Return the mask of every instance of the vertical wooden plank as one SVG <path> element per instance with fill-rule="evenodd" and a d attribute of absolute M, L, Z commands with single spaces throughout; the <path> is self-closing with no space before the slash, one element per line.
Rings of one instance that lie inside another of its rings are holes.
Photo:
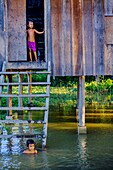
<path fill-rule="evenodd" d="M 51 2 L 53 1 L 49 0 L 48 1 L 46 0 L 45 1 L 45 6 L 46 10 L 45 13 L 46 11 L 45 15 L 45 19 L 47 19 L 45 27 L 46 25 L 47 29 L 45 35 L 46 33 L 45 37 L 46 36 L 45 38 L 47 38 L 47 47 L 46 48 L 47 52 L 47 56 L 48 62 L 51 61 L 52 68 L 53 72 L 52 71 L 54 77 L 55 70 L 54 72 L 54 70 L 55 66 L 54 68 L 54 62 L 55 64 L 54 59 L 52 52 L 52 26 L 51 21 L 52 23 L 51 13 L 52 15 L 51 8 L 52 10 L 51 6 L 52 8 Z"/>
<path fill-rule="evenodd" d="M 27 59 L 26 41 L 26 0 L 21 0 L 17 1 L 13 0 L 8 0 L 8 32 L 9 38 L 8 36 L 9 53 L 9 61 L 26 61 Z"/>
<path fill-rule="evenodd" d="M 113 16 L 113 0 L 104 0 L 104 5 L 105 17 L 106 15 L 109 16 Z"/>
<path fill-rule="evenodd" d="M 48 7 L 47 0 L 44 0 L 44 23 L 45 37 L 45 59 L 47 62 L 48 56 L 50 59 L 50 55 L 49 57 L 48 55 L 48 51 L 47 50 L 48 48 L 47 49 L 48 46 L 47 39 L 48 41 L 48 35 L 47 37 L 48 33 L 47 31 L 48 29 Z"/>
<path fill-rule="evenodd" d="M 72 33 L 71 17 L 71 1 L 65 0 L 63 0 L 62 3 L 61 19 L 61 23 L 59 27 L 60 29 L 60 57 L 61 64 L 60 65 L 61 69 L 61 73 L 64 77 L 64 75 L 68 75 L 72 74 L 72 35 L 71 31 Z"/>
<path fill-rule="evenodd" d="M 93 38 L 93 49 L 92 50 L 93 54 L 92 58 L 93 56 L 93 66 L 92 64 L 93 73 L 94 77 L 96 74 L 96 70 L 95 72 L 96 67 L 95 69 L 96 65 L 95 62 L 96 64 L 95 58 L 96 60 L 95 47 L 95 42 L 96 44 L 95 39 L 95 31 L 94 27 L 95 29 L 94 24 L 94 0 L 92 0 L 92 24 Z"/>
<path fill-rule="evenodd" d="M 4 0 L 0 0 L 0 69 L 1 71 L 1 67 L 3 63 L 3 62 L 6 58 L 5 59 L 6 55 L 6 36 L 4 30 L 4 21 L 5 23 L 4 18 L 4 13 L 5 15 L 4 11 L 4 7 L 5 3 Z"/>
<path fill-rule="evenodd" d="M 96 65 L 95 67 L 96 69 L 96 75 L 103 75 L 104 73 L 104 26 L 103 11 L 103 1 L 95 0 L 94 3 L 94 22 L 95 38 L 95 58 L 96 56 L 95 60 L 96 64 L 95 62 Z"/>
<path fill-rule="evenodd" d="M 86 70 L 85 66 L 86 68 L 85 63 L 86 62 L 85 55 L 86 49 L 85 42 L 86 44 L 85 39 L 85 26 L 84 13 L 84 2 L 85 1 L 81 0 L 81 10 L 82 8 L 81 12 L 82 24 L 82 75 L 85 75 L 86 74 Z"/>
<path fill-rule="evenodd" d="M 6 46 L 5 51 L 6 52 L 5 59 L 7 63 L 8 61 L 8 13 L 7 8 L 8 10 L 7 4 L 7 0 L 4 0 L 4 29 L 6 38 L 4 39 L 6 40 L 5 45 L 6 43 L 5 48 Z"/>
<path fill-rule="evenodd" d="M 72 63 L 73 75 L 82 75 L 82 45 L 81 32 L 82 34 L 81 29 L 82 20 L 81 15 L 81 0 L 71 0 L 72 16 Z"/>
<path fill-rule="evenodd" d="M 61 21 L 61 14 L 62 0 L 54 0 L 54 1 L 52 0 L 51 3 L 51 26 L 52 42 L 52 59 L 53 65 L 51 65 L 55 68 L 54 73 L 55 75 L 59 75 L 61 74 L 60 71 L 61 67 L 60 66 L 60 55 L 59 44 L 60 40 L 59 35 L 61 34 L 59 34 L 61 30 L 61 25 L 60 27 Z"/>
<path fill-rule="evenodd" d="M 66 3 L 66 33 L 65 38 L 66 36 L 66 42 L 64 39 L 65 43 L 65 53 L 64 57 L 65 63 L 65 75 L 72 75 L 72 29 L 71 16 L 72 18 L 71 11 L 71 1 L 69 1 L 67 0 Z M 65 57 L 66 55 L 66 59 L 65 61 Z"/>
<path fill-rule="evenodd" d="M 105 62 L 104 60 L 105 64 L 105 72 L 104 70 L 105 75 L 112 75 L 113 73 L 113 66 L 112 68 L 113 64 L 113 49 L 112 45 L 108 44 L 110 45 L 105 44 L 104 47 L 104 48 Z"/>
<path fill-rule="evenodd" d="M 85 0 L 83 1 L 82 2 L 83 10 L 82 19 L 83 17 L 82 22 L 82 32 L 83 48 L 83 75 L 89 75 L 93 74 L 93 69 L 92 71 L 93 65 L 93 38 L 92 34 L 93 36 L 92 31 L 92 0 Z"/>
<path fill-rule="evenodd" d="M 113 17 L 109 16 L 111 17 L 107 16 L 109 17 L 105 17 L 105 43 L 108 44 L 113 44 Z"/>
<path fill-rule="evenodd" d="M 60 71 L 62 72 L 60 72 L 62 76 L 64 76 L 65 68 L 65 63 L 66 59 L 64 61 L 64 55 L 65 57 L 66 58 L 65 54 L 65 50 L 66 46 L 65 47 L 66 43 L 65 44 L 66 38 L 65 36 L 66 32 L 66 2 L 67 1 L 63 0 L 61 4 L 61 11 L 60 15 L 61 19 L 59 26 L 59 33 L 60 37 L 59 35 L 60 50 L 60 54 L 59 52 L 60 58 Z"/>

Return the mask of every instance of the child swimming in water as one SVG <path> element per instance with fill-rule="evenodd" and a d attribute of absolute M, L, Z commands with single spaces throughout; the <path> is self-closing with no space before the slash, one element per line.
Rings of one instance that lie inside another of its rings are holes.
<path fill-rule="evenodd" d="M 27 147 L 26 151 L 25 149 L 23 153 L 28 154 L 37 154 L 38 153 L 36 149 L 35 148 L 35 144 L 34 140 L 30 139 L 28 139 L 26 143 Z"/>

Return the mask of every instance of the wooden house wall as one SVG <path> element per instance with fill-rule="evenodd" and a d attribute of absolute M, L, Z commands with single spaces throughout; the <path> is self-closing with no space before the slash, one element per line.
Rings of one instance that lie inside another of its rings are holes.
<path fill-rule="evenodd" d="M 71 1 L 67 0 L 51 0 L 51 24 L 52 44 L 52 61 L 54 65 L 54 71 L 53 69 L 54 75 L 64 75 L 62 76 L 69 75 L 73 75 L 78 74 L 76 75 L 82 74 L 82 55 L 81 36 L 81 11 L 81 5 L 79 1 L 79 0 L 74 1 L 74 0 Z"/>
<path fill-rule="evenodd" d="M 104 16 L 104 0 L 58 0 L 60 1 L 55 0 L 51 0 L 51 23 L 52 45 L 52 61 L 54 65 L 54 75 L 60 76 L 61 75 L 65 76 L 70 75 L 78 76 L 81 75 L 101 75 L 106 74 L 105 69 L 104 56 L 105 33 Z"/>
<path fill-rule="evenodd" d="M 9 61 L 27 61 L 27 57 L 26 42 L 26 0 L 9 0 L 7 1 L 8 11 L 8 43 L 8 53 Z"/>
<path fill-rule="evenodd" d="M 51 60 L 52 64 L 52 70 L 54 76 L 65 76 L 94 75 L 113 75 L 113 19 L 113 0 L 50 0 L 45 0 L 45 25 L 48 30 L 45 30 L 46 36 L 45 40 L 46 40 L 45 44 L 47 45 L 46 50 L 48 60 Z M 9 61 L 27 61 L 26 38 L 26 0 L 12 0 L 4 1 L 6 0 L 0 0 L 0 60 L 5 58 L 7 49 L 6 50 L 7 45 L 6 43 L 7 35 L 6 33 L 8 29 L 8 53 Z M 7 13 L 8 19 L 5 13 L 6 11 L 6 2 L 7 2 Z"/>

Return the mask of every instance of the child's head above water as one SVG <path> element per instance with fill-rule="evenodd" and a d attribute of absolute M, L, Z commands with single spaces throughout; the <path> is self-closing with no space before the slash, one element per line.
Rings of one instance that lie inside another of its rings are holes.
<path fill-rule="evenodd" d="M 28 139 L 26 143 L 28 149 L 23 152 L 26 153 L 37 153 L 37 150 L 35 150 L 35 144 L 34 140 L 30 139 Z"/>
<path fill-rule="evenodd" d="M 26 144 L 28 148 L 30 144 L 36 145 L 35 144 L 34 140 L 30 139 L 28 139 L 26 143 Z"/>

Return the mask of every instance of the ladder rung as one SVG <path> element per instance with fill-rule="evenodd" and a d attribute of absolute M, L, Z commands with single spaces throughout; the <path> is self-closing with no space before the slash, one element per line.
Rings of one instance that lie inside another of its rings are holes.
<path fill-rule="evenodd" d="M 15 75 L 28 74 L 51 74 L 51 72 L 49 71 L 39 71 L 35 72 L 0 72 L 0 75 Z"/>
<path fill-rule="evenodd" d="M 47 107 L 0 107 L 0 110 L 18 110 L 16 111 L 21 110 L 32 110 L 30 111 L 35 110 L 45 110 L 43 111 L 47 110 Z"/>
<path fill-rule="evenodd" d="M 23 138 L 21 137 L 26 138 L 40 138 L 38 137 L 43 138 L 44 138 L 46 137 L 42 134 L 9 134 L 5 135 L 0 135 L 0 138 L 8 138 L 6 139 L 14 137 L 19 138 Z"/>
<path fill-rule="evenodd" d="M 26 82 L 25 84 L 25 82 L 17 83 L 12 83 L 6 82 L 8 83 L 0 83 L 0 86 L 5 86 L 12 85 L 16 86 L 21 85 L 27 86 L 25 85 L 50 85 L 52 83 L 48 82 L 34 82 L 30 83 Z"/>
<path fill-rule="evenodd" d="M 17 124 L 15 123 L 19 124 L 23 123 L 22 124 L 24 123 L 27 124 L 31 124 L 29 123 L 34 124 L 45 124 L 47 123 L 41 120 L 15 120 L 8 119 L 4 120 L 0 120 L 0 123 L 6 123 Z"/>
<path fill-rule="evenodd" d="M 0 94 L 0 97 L 22 97 L 20 98 L 29 97 L 49 97 L 49 93 L 48 95 L 46 94 Z"/>

